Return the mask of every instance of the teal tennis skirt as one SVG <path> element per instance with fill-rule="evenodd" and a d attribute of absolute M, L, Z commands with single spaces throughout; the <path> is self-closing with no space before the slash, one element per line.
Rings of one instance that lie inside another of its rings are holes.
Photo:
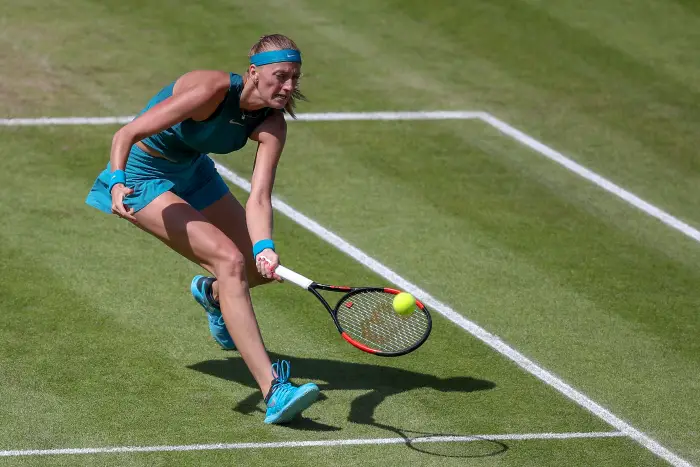
<path fill-rule="evenodd" d="M 151 156 L 133 144 L 125 169 L 127 187 L 133 188 L 134 192 L 124 198 L 124 204 L 136 212 L 142 209 L 164 192 L 171 191 L 182 198 L 197 210 L 202 210 L 221 198 L 230 190 L 219 174 L 212 159 L 205 154 L 201 154 L 184 163 L 177 163 L 161 158 Z M 112 198 L 108 190 L 111 171 L 109 162 L 106 169 L 100 173 L 86 199 L 85 203 L 111 215 Z"/>

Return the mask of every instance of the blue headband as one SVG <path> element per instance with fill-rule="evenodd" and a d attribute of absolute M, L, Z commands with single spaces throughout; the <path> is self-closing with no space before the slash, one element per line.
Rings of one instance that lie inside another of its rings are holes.
<path fill-rule="evenodd" d="M 258 66 L 281 62 L 294 62 L 301 63 L 301 54 L 299 51 L 292 49 L 284 49 L 282 50 L 276 50 L 258 53 L 250 57 L 250 64 Z"/>

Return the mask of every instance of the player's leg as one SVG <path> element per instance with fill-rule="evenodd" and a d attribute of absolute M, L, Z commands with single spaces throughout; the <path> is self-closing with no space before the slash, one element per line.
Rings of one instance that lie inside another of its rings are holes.
<path fill-rule="evenodd" d="M 249 288 L 271 281 L 262 277 L 256 269 L 252 252 L 252 247 L 245 219 L 245 210 L 230 192 L 228 187 L 216 170 L 214 162 L 208 156 L 202 156 L 197 162 L 196 177 L 189 181 L 188 185 L 182 196 L 189 204 L 199 211 L 213 224 L 233 241 L 245 258 Z M 228 330 L 218 302 L 219 284 L 215 277 L 209 277 L 198 275 L 193 278 L 190 287 L 193 297 L 204 309 L 208 319 L 210 332 L 215 341 L 225 350 L 235 350 L 236 346 Z"/>
<path fill-rule="evenodd" d="M 272 281 L 261 276 L 256 267 L 255 260 L 252 253 L 252 244 L 247 227 L 245 210 L 238 200 L 229 192 L 221 198 L 200 211 L 209 221 L 223 232 L 232 240 L 243 254 L 246 261 L 246 270 L 248 274 L 248 280 L 250 288 L 260 285 L 268 283 Z M 218 285 L 216 281 L 212 284 L 214 297 L 215 299 L 218 294 Z"/>
<path fill-rule="evenodd" d="M 224 196 L 201 210 L 202 214 L 232 240 L 245 257 L 248 282 L 250 288 L 272 281 L 262 277 L 257 270 L 252 253 L 252 246 L 247 227 L 244 208 L 228 191 Z M 220 311 L 218 299 L 219 283 L 215 277 L 207 277 L 198 274 L 191 282 L 191 290 L 195 299 L 204 309 L 207 315 L 210 332 L 215 341 L 225 350 L 236 350 L 235 343 L 227 330 L 225 321 Z"/>
<path fill-rule="evenodd" d="M 269 281 L 260 276 L 255 265 L 243 207 L 231 194 L 215 168 L 212 160 L 205 155 L 198 161 L 197 178 L 185 191 L 182 196 L 234 244 L 238 253 L 244 258 L 242 267 L 248 279 L 247 286 L 262 284 Z M 307 383 L 297 388 L 289 382 L 289 362 L 283 361 L 272 366 L 273 379 L 269 393 L 264 397 L 268 407 L 266 413 L 265 423 L 284 423 L 306 408 L 318 397 L 319 389 L 314 383 Z M 220 301 L 225 297 L 225 279 L 218 276 L 217 272 L 213 271 L 216 281 L 211 288 L 211 298 L 214 303 L 217 295 Z M 224 306 L 222 329 L 230 331 L 236 327 L 236 322 L 230 322 Z M 239 333 L 237 329 L 232 335 L 236 343 Z M 197 180 L 206 181 L 202 185 Z M 221 301 L 222 306 L 226 303 Z"/>
<path fill-rule="evenodd" d="M 199 212 L 172 192 L 165 192 L 134 215 L 140 227 L 158 238 L 180 254 L 199 264 L 216 276 L 219 282 L 219 299 L 223 316 L 243 358 L 265 396 L 271 387 L 270 361 L 264 346 L 253 310 L 247 280 L 245 257 L 230 238 L 210 222 Z"/>

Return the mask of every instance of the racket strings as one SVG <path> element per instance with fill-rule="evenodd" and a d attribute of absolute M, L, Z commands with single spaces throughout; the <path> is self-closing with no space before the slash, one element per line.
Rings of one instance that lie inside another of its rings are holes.
<path fill-rule="evenodd" d="M 403 317 L 396 314 L 391 304 L 392 296 L 385 297 L 381 300 L 377 300 L 381 293 L 376 296 L 366 296 L 362 302 L 358 302 L 358 307 L 355 315 L 346 314 L 344 321 L 348 329 L 343 328 L 355 339 L 378 350 L 387 351 L 400 351 L 410 347 L 419 341 L 423 336 L 427 327 L 427 320 L 422 312 L 415 313 L 409 317 Z"/>
<path fill-rule="evenodd" d="M 393 308 L 393 294 L 381 291 L 365 291 L 345 297 L 337 308 L 337 318 L 340 325 L 351 338 L 363 344 L 380 351 L 391 352 L 399 352 L 409 348 L 422 340 L 429 326 L 428 318 L 422 310 L 416 307 L 413 313 L 407 316 L 398 315 Z"/>

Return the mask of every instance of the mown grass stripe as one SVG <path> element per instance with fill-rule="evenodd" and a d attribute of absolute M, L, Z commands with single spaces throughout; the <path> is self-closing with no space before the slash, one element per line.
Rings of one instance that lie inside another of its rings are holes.
<path fill-rule="evenodd" d="M 505 343 L 499 338 L 464 317 L 417 286 L 411 283 L 320 225 L 276 198 L 273 202 L 275 208 L 386 279 L 417 296 L 448 319 L 464 329 L 525 370 L 636 441 L 655 454 L 675 466 L 691 466 L 688 462 L 678 456 L 644 433 L 638 430 L 608 410 Z M 372 112 L 300 114 L 298 120 L 304 121 L 384 120 L 469 119 L 478 119 L 490 125 L 510 137 L 579 175 L 695 240 L 700 242 L 700 232 L 672 216 L 568 158 L 524 133 L 485 112 L 462 111 L 446 112 L 427 112 Z M 0 126 L 125 123 L 133 117 L 106 117 L 102 118 L 50 118 L 28 119 L 0 119 Z M 227 178 L 245 190 L 250 191 L 250 183 L 217 163 L 218 170 Z"/>

